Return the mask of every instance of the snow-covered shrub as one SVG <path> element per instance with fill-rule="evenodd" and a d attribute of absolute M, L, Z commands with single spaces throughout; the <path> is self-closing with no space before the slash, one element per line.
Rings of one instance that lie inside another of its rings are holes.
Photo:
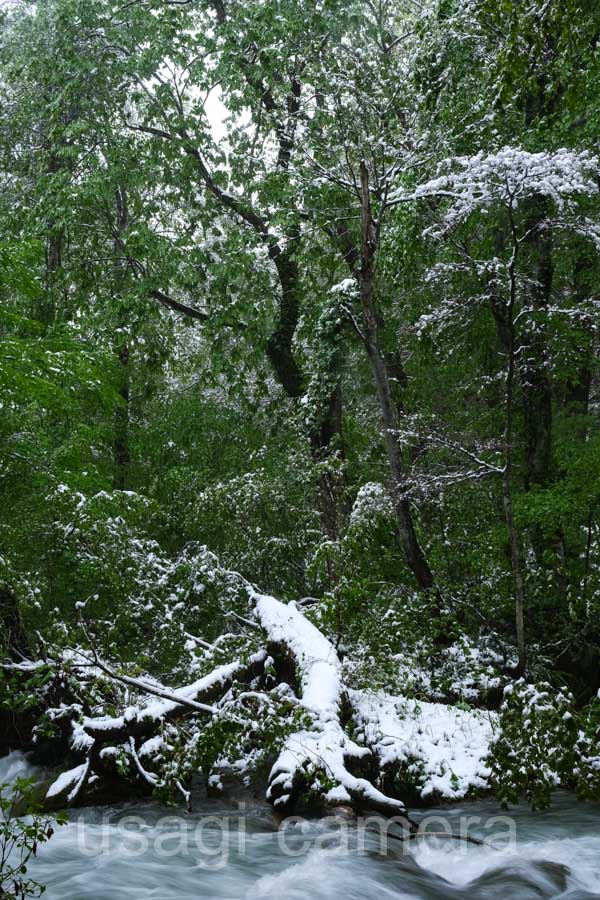
<path fill-rule="evenodd" d="M 521 796 L 525 797 L 534 809 L 549 806 L 552 792 L 560 785 L 569 786 L 573 781 L 575 758 L 575 744 L 578 728 L 573 696 L 567 689 L 555 690 L 549 683 L 529 684 L 520 679 L 504 688 L 504 701 L 501 708 L 498 734 L 491 746 L 490 759 L 493 787 L 499 799 L 505 803 L 516 803 Z"/>
<path fill-rule="evenodd" d="M 218 564 L 217 558 L 202 546 L 191 543 L 175 554 L 167 554 L 158 542 L 147 537 L 146 526 L 157 514 L 152 501 L 131 492 L 104 492 L 88 497 L 63 485 L 55 492 L 56 517 L 50 528 L 45 553 L 47 579 L 39 593 L 31 593 L 23 606 L 25 620 L 31 624 L 41 620 L 48 623 L 41 636 L 59 646 L 93 643 L 107 657 L 127 662 L 134 659 L 139 669 L 151 672 L 178 671 L 185 675 L 198 669 L 199 640 L 209 641 L 230 631 L 225 614 L 245 607 L 247 599 L 241 579 Z"/>
<path fill-rule="evenodd" d="M 250 580 L 286 598 L 307 592 L 306 563 L 320 537 L 318 514 L 310 505 L 314 489 L 302 459 L 296 459 L 285 472 L 274 472 L 262 466 L 225 480 L 205 484 L 190 471 L 173 483 L 173 503 L 179 517 L 177 527 L 192 539 L 208 545 L 217 554 L 224 565 L 230 566 Z"/>
<path fill-rule="evenodd" d="M 414 622 L 405 628 L 406 616 L 410 607 L 420 622 L 426 619 L 426 611 L 418 596 L 407 601 L 407 610 L 399 611 L 391 604 L 380 620 L 369 618 L 368 633 L 353 645 L 345 663 L 351 683 L 357 686 L 375 686 L 390 692 L 428 701 L 459 703 L 470 706 L 496 708 L 498 697 L 507 677 L 505 672 L 512 659 L 512 647 L 506 647 L 496 638 L 482 636 L 476 639 L 462 636 L 447 647 L 435 647 L 434 631 L 419 634 Z M 447 624 L 452 628 L 451 618 Z"/>
<path fill-rule="evenodd" d="M 510 664 L 515 662 L 513 649 L 492 635 L 483 635 L 477 639 L 462 635 L 453 643 L 443 651 L 435 674 L 433 687 L 439 694 L 440 699 L 455 699 L 476 705 L 489 703 L 504 684 L 506 679 L 504 673 Z"/>
<path fill-rule="evenodd" d="M 600 692 L 583 711 L 580 717 L 577 738 L 575 745 L 575 766 L 574 771 L 577 781 L 577 792 L 582 798 L 600 800 Z"/>

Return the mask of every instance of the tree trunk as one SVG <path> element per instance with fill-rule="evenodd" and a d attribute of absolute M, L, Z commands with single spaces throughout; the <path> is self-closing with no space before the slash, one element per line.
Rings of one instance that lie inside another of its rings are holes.
<path fill-rule="evenodd" d="M 58 288 L 62 266 L 62 261 L 64 238 L 64 228 L 51 217 L 46 224 L 45 272 L 43 296 L 38 307 L 38 316 L 46 329 L 51 326 L 56 316 Z M 53 175 L 60 171 L 61 165 L 54 152 L 50 157 L 47 168 L 47 175 Z"/>
<path fill-rule="evenodd" d="M 129 484 L 130 454 L 129 438 L 130 426 L 130 347 L 128 333 L 128 317 L 122 306 L 117 316 L 118 340 L 116 351 L 119 367 L 119 380 L 118 391 L 121 402 L 115 413 L 113 450 L 115 467 L 114 482 L 116 489 L 125 490 Z M 126 260 L 125 233 L 129 223 L 126 189 L 119 185 L 115 194 L 115 218 L 114 233 L 115 279 L 114 292 L 118 302 L 123 300 L 123 293 L 126 286 L 128 268 Z"/>
<path fill-rule="evenodd" d="M 512 489 L 514 442 L 514 392 L 515 370 L 515 336 L 514 313 L 517 293 L 516 282 L 516 263 L 518 251 L 518 246 L 513 226 L 513 253 L 509 268 L 509 299 L 504 317 L 505 333 L 508 343 L 506 348 L 507 356 L 507 368 L 505 396 L 504 463 L 502 483 L 503 501 L 505 520 L 509 536 L 511 565 L 515 594 L 515 624 L 518 660 L 517 668 L 519 676 L 524 673 L 526 666 L 526 652 L 524 618 L 525 599 L 519 540 L 514 520 Z"/>
<path fill-rule="evenodd" d="M 281 251 L 279 245 L 275 245 L 269 253 L 277 272 L 280 290 L 278 306 L 278 315 L 275 327 L 267 343 L 267 354 L 276 376 L 289 398 L 300 398 L 305 390 L 304 377 L 293 350 L 293 341 L 299 319 L 301 291 L 298 265 L 292 254 L 287 251 Z"/>
<path fill-rule="evenodd" d="M 394 399 L 391 380 L 381 333 L 380 318 L 375 293 L 375 258 L 377 246 L 377 231 L 371 210 L 368 173 L 366 163 L 361 161 L 361 211 L 362 233 L 359 278 L 360 296 L 365 345 L 375 381 L 384 431 L 384 438 L 391 478 L 391 491 L 400 542 L 408 565 L 415 577 L 418 587 L 423 590 L 430 590 L 434 585 L 433 575 L 416 534 L 408 493 L 408 489 L 399 437 L 400 424 L 398 406 Z"/>
<path fill-rule="evenodd" d="M 10 585 L 0 581 L 0 624 L 2 628 L 2 636 L 0 645 L 6 648 L 12 658 L 18 659 L 26 655 L 29 651 L 28 643 L 20 612 L 18 599 Z"/>
<path fill-rule="evenodd" d="M 531 327 L 525 330 L 522 353 L 523 361 L 520 367 L 520 375 L 523 397 L 526 447 L 525 485 L 527 489 L 547 484 L 551 474 L 552 450 L 552 387 L 547 365 L 547 336 L 545 322 L 551 297 L 553 274 L 551 234 L 543 228 L 547 212 L 547 202 L 542 198 L 534 199 L 530 203 L 527 231 L 529 235 L 527 242 L 532 256 L 531 279 L 526 290 L 526 302 L 532 314 Z"/>
<path fill-rule="evenodd" d="M 520 676 L 524 673 L 526 666 L 526 652 L 524 618 L 524 585 L 521 566 L 519 543 L 514 521 L 510 470 L 507 465 L 503 479 L 503 503 L 506 523 L 509 534 L 511 565 L 515 589 L 515 626 L 517 642 L 517 652 L 518 658 L 517 671 Z"/>
<path fill-rule="evenodd" d="M 129 345 L 126 340 L 118 350 L 117 355 L 119 366 L 119 386 L 118 391 L 121 403 L 115 412 L 114 433 L 114 446 L 113 444 L 115 469 L 114 483 L 117 490 L 125 490 L 129 482 L 130 458 L 129 440 L 130 420 L 130 388 Z"/>
<path fill-rule="evenodd" d="M 589 409 L 590 394 L 592 386 L 592 372 L 594 357 L 595 328 L 592 319 L 580 323 L 586 337 L 582 343 L 582 361 L 575 376 L 568 380 L 563 401 L 565 411 L 568 416 L 583 418 L 588 415 Z M 590 296 L 597 300 L 598 293 L 597 288 L 593 281 L 594 270 L 592 258 L 588 247 L 583 245 L 574 263 L 573 284 L 573 293 L 577 303 L 584 303 Z M 588 433 L 587 422 L 575 422 L 575 432 L 580 440 L 586 441 Z"/>

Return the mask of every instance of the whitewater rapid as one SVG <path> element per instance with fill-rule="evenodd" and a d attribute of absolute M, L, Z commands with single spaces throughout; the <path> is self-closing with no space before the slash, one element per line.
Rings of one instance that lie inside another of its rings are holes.
<path fill-rule="evenodd" d="M 533 814 L 522 805 L 507 815 L 490 799 L 425 812 L 427 830 L 443 830 L 444 825 L 486 840 L 486 847 L 425 836 L 406 845 L 391 839 L 384 848 L 379 834 L 359 834 L 346 822 L 292 822 L 283 833 L 275 828 L 268 808 L 259 803 L 240 807 L 205 801 L 191 814 L 150 803 L 125 804 L 108 809 L 90 808 L 71 813 L 69 825 L 58 829 L 51 841 L 42 847 L 29 872 L 47 887 L 47 900 L 225 900 L 279 898 L 294 900 L 362 900 L 367 897 L 419 900 L 450 898 L 477 900 L 536 900 L 541 897 L 577 900 L 600 896 L 600 804 L 581 804 L 567 793 L 558 795 L 551 810 Z M 21 753 L 0 759 L 0 783 L 33 771 Z"/>

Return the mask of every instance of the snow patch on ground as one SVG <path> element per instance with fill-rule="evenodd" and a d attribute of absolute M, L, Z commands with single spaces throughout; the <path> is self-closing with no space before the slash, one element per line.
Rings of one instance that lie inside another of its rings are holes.
<path fill-rule="evenodd" d="M 423 798 L 435 796 L 450 800 L 462 799 L 471 791 L 488 789 L 490 771 L 485 762 L 497 717 L 495 713 L 479 710 L 465 710 L 439 703 L 419 702 L 415 700 L 368 692 L 350 691 L 351 702 L 356 712 L 355 718 L 359 737 L 378 754 L 384 767 L 400 764 L 413 777 Z"/>

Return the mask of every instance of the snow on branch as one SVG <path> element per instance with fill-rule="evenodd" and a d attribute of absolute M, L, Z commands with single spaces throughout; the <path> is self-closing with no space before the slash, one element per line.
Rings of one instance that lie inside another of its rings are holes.
<path fill-rule="evenodd" d="M 444 198 L 450 201 L 441 222 L 428 232 L 438 237 L 463 222 L 477 209 L 484 213 L 494 206 L 516 209 L 523 200 L 536 195 L 549 198 L 558 210 L 565 210 L 579 197 L 598 193 L 599 162 L 588 150 L 579 152 L 563 149 L 552 152 L 531 153 L 520 148 L 506 147 L 493 154 L 481 152 L 473 156 L 460 156 L 444 160 L 438 166 L 438 176 L 418 186 L 412 193 L 397 192 L 390 204 L 430 198 Z"/>

